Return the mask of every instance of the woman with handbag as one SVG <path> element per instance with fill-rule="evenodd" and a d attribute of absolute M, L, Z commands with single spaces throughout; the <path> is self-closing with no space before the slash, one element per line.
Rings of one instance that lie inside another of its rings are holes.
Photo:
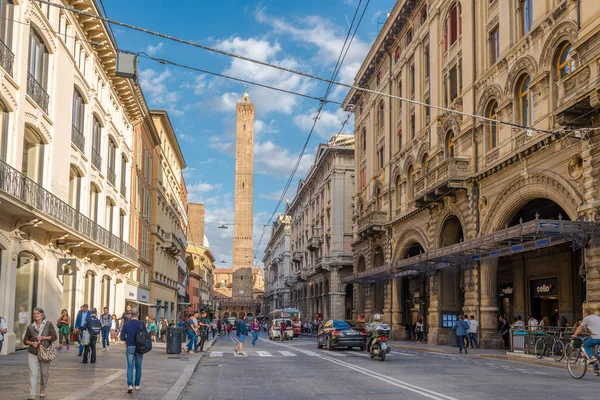
<path fill-rule="evenodd" d="M 35 399 L 37 394 L 37 384 L 38 374 L 41 374 L 41 387 L 40 398 L 46 398 L 45 390 L 48 382 L 50 362 L 56 357 L 56 349 L 52 343 L 57 340 L 57 334 L 54 325 L 45 318 L 44 310 L 39 307 L 33 308 L 33 315 L 34 323 L 28 326 L 23 341 L 24 344 L 29 346 L 28 353 L 28 361 L 30 373 L 30 397 L 27 399 Z"/>
<path fill-rule="evenodd" d="M 57 326 L 59 330 L 59 346 L 57 350 L 62 351 L 63 339 L 66 345 L 66 350 L 70 350 L 69 341 L 69 337 L 71 332 L 70 327 L 70 317 L 67 310 L 63 309 L 59 318 L 57 322 Z"/>

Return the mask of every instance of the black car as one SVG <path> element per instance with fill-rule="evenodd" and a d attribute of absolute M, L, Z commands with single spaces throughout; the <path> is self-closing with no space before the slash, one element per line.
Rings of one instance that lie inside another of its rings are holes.
<path fill-rule="evenodd" d="M 363 332 L 359 332 L 354 329 L 344 320 L 328 320 L 323 326 L 316 336 L 317 347 L 321 349 L 324 345 L 329 350 L 338 347 L 345 347 L 349 349 L 353 347 L 359 347 L 363 352 L 366 348 L 366 334 Z"/>

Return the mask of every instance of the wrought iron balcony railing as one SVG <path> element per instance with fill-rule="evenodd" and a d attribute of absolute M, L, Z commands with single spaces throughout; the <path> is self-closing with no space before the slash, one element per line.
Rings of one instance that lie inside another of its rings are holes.
<path fill-rule="evenodd" d="M 92 150 L 92 163 L 97 169 L 101 171 L 102 159 L 98 150 L 93 147 Z"/>
<path fill-rule="evenodd" d="M 72 143 L 82 152 L 86 151 L 85 150 L 85 137 L 75 125 L 72 125 L 72 135 L 71 133 Z"/>
<path fill-rule="evenodd" d="M 28 73 L 27 88 L 27 93 L 40 108 L 47 114 L 48 112 L 49 96 L 43 87 L 35 78 L 31 73 Z"/>
<path fill-rule="evenodd" d="M 0 192 L 9 196 L 44 214 L 50 219 L 69 228 L 73 229 L 86 238 L 133 261 L 137 261 L 137 250 L 90 219 L 21 173 L 4 162 L 0 160 Z"/>
<path fill-rule="evenodd" d="M 0 40 L 0 66 L 7 72 L 12 76 L 13 74 L 14 55 L 12 52 L 4 42 Z"/>
<path fill-rule="evenodd" d="M 113 187 L 116 187 L 116 174 L 111 166 L 108 166 L 107 169 L 107 176 L 110 183 Z"/>

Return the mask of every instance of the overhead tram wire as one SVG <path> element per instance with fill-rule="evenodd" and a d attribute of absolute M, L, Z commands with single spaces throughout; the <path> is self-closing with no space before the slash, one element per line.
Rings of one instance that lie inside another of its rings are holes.
<path fill-rule="evenodd" d="M 272 90 L 313 100 L 319 101 L 323 101 L 322 98 L 317 97 L 272 86 L 244 79 L 218 73 L 187 65 L 161 58 L 153 57 L 144 52 L 130 52 L 133 54 L 138 54 L 143 58 L 158 62 L 164 65 L 169 65 L 202 73 L 235 81 Z M 329 101 L 328 99 L 327 103 L 342 105 L 343 103 L 336 101 Z"/>
<path fill-rule="evenodd" d="M 335 80 L 347 53 L 346 43 L 347 43 L 353 28 L 354 21 L 359 10 L 362 0 L 358 4 L 351 24 L 349 28 L 342 48 L 332 74 L 332 78 L 329 83 L 325 94 L 315 115 L 313 124 L 303 146 L 293 169 L 275 208 L 272 214 L 267 222 L 264 226 L 258 243 L 254 250 L 253 259 L 255 258 L 258 252 L 268 225 L 277 212 L 294 178 L 296 172 L 309 142 L 317 122 L 331 92 L 333 85 L 333 81 Z M 371 0 L 368 0 L 360 19 L 361 20 Z"/>
<path fill-rule="evenodd" d="M 109 23 L 129 29 L 145 33 L 149 35 L 160 37 L 167 40 L 183 44 L 230 57 L 239 59 L 256 64 L 316 80 L 330 84 L 340 86 L 362 92 L 399 100 L 407 103 L 429 108 L 457 115 L 461 115 L 470 118 L 475 118 L 485 121 L 497 121 L 501 124 L 510 126 L 521 129 L 528 129 L 542 133 L 555 133 L 544 129 L 530 127 L 506 121 L 499 121 L 488 117 L 424 103 L 416 100 L 378 91 L 321 77 L 316 75 L 300 71 L 233 53 L 208 46 L 189 40 L 183 39 L 123 22 L 97 15 L 71 7 L 45 0 L 37 0 L 38 2 L 78 14 L 101 20 Z"/>

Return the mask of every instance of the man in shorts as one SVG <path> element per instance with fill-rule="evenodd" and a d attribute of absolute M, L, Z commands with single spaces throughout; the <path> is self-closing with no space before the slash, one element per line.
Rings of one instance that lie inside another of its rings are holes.
<path fill-rule="evenodd" d="M 240 314 L 240 317 L 238 321 L 237 320 L 236 332 L 238 336 L 239 342 L 237 346 L 234 350 L 235 354 L 238 355 L 246 355 L 243 351 L 243 344 L 247 335 L 247 327 L 244 320 L 244 314 Z"/>

